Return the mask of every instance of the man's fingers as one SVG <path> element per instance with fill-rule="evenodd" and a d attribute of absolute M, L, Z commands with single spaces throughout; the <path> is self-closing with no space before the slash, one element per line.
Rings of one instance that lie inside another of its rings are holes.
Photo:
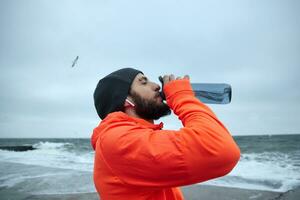
<path fill-rule="evenodd" d="M 171 81 L 176 80 L 185 79 L 189 80 L 190 79 L 188 75 L 186 75 L 182 78 L 179 76 L 175 78 L 176 77 L 172 74 L 168 75 L 165 75 L 163 76 L 163 80 L 164 84 L 165 84 Z"/>
<path fill-rule="evenodd" d="M 164 75 L 163 78 L 163 80 L 164 84 L 168 83 L 170 80 L 168 75 Z"/>
<path fill-rule="evenodd" d="M 189 80 L 190 79 L 189 75 L 185 75 L 183 79 L 188 79 Z"/>
<path fill-rule="evenodd" d="M 172 73 L 170 76 L 170 81 L 175 80 L 175 77 Z"/>

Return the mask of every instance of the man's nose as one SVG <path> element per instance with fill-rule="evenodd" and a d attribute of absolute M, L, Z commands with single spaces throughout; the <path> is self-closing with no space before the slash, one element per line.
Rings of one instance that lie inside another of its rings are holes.
<path fill-rule="evenodd" d="M 160 90 L 160 86 L 158 84 L 154 83 L 153 82 L 153 87 L 155 91 L 159 91 Z"/>

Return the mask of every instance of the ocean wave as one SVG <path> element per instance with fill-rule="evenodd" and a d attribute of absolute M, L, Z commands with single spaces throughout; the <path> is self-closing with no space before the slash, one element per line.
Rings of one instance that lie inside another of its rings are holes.
<path fill-rule="evenodd" d="M 70 169 L 82 171 L 86 171 L 91 172 L 93 169 L 93 163 L 94 153 L 93 151 L 85 152 L 75 151 L 76 147 L 71 143 L 66 143 L 44 142 L 38 142 L 32 146 L 37 149 L 33 151 L 16 152 L 10 151 L 0 150 L 0 155 L 1 161 L 16 163 L 34 165 L 48 167 L 66 169 Z"/>
<path fill-rule="evenodd" d="M 40 142 L 33 145 L 32 146 L 37 149 L 48 149 L 46 150 L 52 149 L 56 149 L 67 150 L 68 147 L 72 147 L 75 146 L 71 143 L 65 142 L 67 143 L 49 142 L 45 141 L 47 142 Z"/>
<path fill-rule="evenodd" d="M 250 189 L 284 192 L 294 188 L 300 185 L 300 150 L 295 150 L 288 153 L 278 152 L 279 151 L 255 153 L 243 153 L 239 162 L 229 175 L 224 177 L 208 181 L 202 184 L 216 185 L 223 186 Z M 68 169 L 93 173 L 94 151 L 87 148 L 89 143 L 82 144 L 79 142 L 76 144 L 69 142 L 52 142 L 44 141 L 33 144 L 36 149 L 32 151 L 18 152 L 0 150 L 0 157 L 1 161 L 48 167 L 55 168 Z"/>
<path fill-rule="evenodd" d="M 239 162 L 230 174 L 224 177 L 206 182 L 206 184 L 249 189 L 263 190 L 283 192 L 293 189 L 300 186 L 300 179 L 299 168 L 297 165 L 298 161 L 294 159 L 295 155 L 288 155 L 283 153 L 275 152 L 266 152 L 262 153 L 243 154 Z"/>
<path fill-rule="evenodd" d="M 10 188 L 14 190 L 19 190 L 33 194 L 51 194 L 81 192 L 95 192 L 94 186 L 92 182 L 92 172 L 87 172 L 71 170 L 52 168 L 45 167 L 33 165 L 28 165 L 5 162 L 0 162 L 0 188 Z"/>

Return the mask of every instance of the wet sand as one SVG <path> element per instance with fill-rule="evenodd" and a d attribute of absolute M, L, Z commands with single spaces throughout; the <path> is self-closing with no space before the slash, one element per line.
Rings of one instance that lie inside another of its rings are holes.
<path fill-rule="evenodd" d="M 298 200 L 300 196 L 300 188 L 283 193 L 266 191 L 244 189 L 224 187 L 215 186 L 197 185 L 190 186 L 186 186 L 181 188 L 184 194 L 186 200 Z M 7 188 L 0 188 L 0 194 L 1 200 L 99 200 L 98 193 L 88 193 L 68 194 L 64 194 L 32 195 L 27 193 L 17 192 Z"/>

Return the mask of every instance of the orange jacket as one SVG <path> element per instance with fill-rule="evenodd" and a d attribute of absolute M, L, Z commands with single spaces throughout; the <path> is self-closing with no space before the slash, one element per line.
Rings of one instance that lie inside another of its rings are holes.
<path fill-rule="evenodd" d="M 238 161 L 240 156 L 240 150 L 227 130 L 212 111 L 194 96 L 189 80 L 175 80 L 166 84 L 164 90 L 167 100 L 169 106 L 182 122 L 183 126 L 180 130 L 162 130 L 163 124 L 154 125 L 142 119 L 131 117 L 122 112 L 115 112 L 108 115 L 94 130 L 91 141 L 92 145 L 95 150 L 94 177 L 94 182 L 97 190 L 102 200 L 180 200 L 184 199 L 182 194 L 178 186 L 187 185 L 205 181 L 225 175 L 231 171 Z"/>

